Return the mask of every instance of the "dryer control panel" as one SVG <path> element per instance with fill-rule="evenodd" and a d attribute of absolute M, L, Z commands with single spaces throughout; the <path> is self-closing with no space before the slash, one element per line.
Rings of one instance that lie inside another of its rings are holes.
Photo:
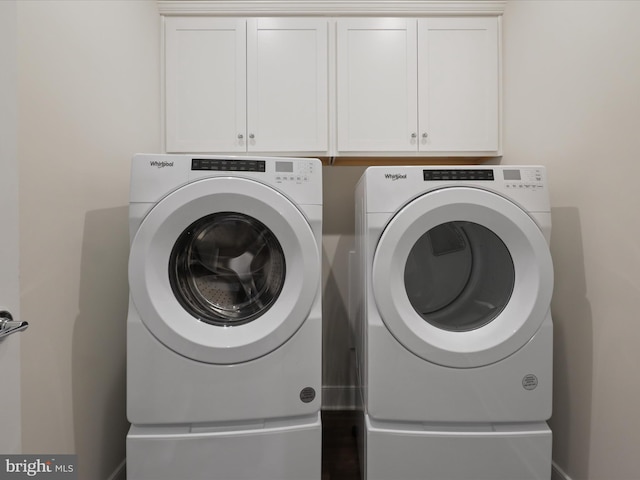
<path fill-rule="evenodd" d="M 499 169 L 497 176 L 493 169 L 482 168 L 480 169 L 427 169 L 423 170 L 423 177 L 424 181 L 472 182 L 495 181 L 500 182 L 506 189 L 527 189 L 534 190 L 543 188 L 543 174 L 542 169 L 533 167 L 531 168 L 503 168 Z"/>
<path fill-rule="evenodd" d="M 527 212 L 542 212 L 546 213 L 550 212 L 549 191 L 546 170 L 543 165 L 529 165 L 425 166 L 373 166 L 368 168 L 358 184 L 360 189 L 366 190 L 366 203 L 364 207 L 367 213 L 391 213 L 396 212 L 412 199 L 441 188 L 477 188 L 496 193 L 512 201 Z"/>
<path fill-rule="evenodd" d="M 432 169 L 428 170 L 423 170 L 423 176 L 425 181 L 467 181 L 471 180 L 490 181 L 494 181 L 494 171 L 491 169 Z"/>
<path fill-rule="evenodd" d="M 518 169 L 503 169 L 504 181 L 505 187 L 508 189 L 529 189 L 531 190 L 543 188 L 543 173 L 541 168 L 520 168 Z"/>

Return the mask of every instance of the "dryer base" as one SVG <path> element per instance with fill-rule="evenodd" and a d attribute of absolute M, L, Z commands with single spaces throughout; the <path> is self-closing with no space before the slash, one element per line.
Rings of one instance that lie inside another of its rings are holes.
<path fill-rule="evenodd" d="M 222 425 L 205 427 L 146 427 L 132 426 L 127 437 L 127 480 L 321 480 L 321 449 L 322 437 L 320 412 L 313 418 L 282 420 L 265 424 L 247 425 L 242 428 Z"/>
<path fill-rule="evenodd" d="M 474 428 L 470 426 L 456 425 L 433 429 L 418 424 L 414 430 L 409 425 L 402 429 L 387 425 L 378 425 L 366 415 L 364 419 L 364 441 L 366 480 L 519 480 L 549 480 L 551 476 L 551 457 L 552 433 L 545 422 L 502 426 L 490 426 Z"/>

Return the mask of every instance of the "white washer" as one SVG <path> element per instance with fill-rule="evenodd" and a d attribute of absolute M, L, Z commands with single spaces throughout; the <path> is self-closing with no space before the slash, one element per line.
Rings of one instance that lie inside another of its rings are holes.
<path fill-rule="evenodd" d="M 549 247 L 551 218 L 545 168 L 540 166 L 423 167 L 369 167 L 361 179 L 356 190 L 356 287 L 357 361 L 363 406 L 361 456 L 367 480 L 414 480 L 421 477 L 442 480 L 549 480 L 551 472 L 551 433 L 546 424 L 552 409 L 552 324 L 550 305 L 553 287 L 553 270 Z"/>
<path fill-rule="evenodd" d="M 321 371 L 321 279 L 322 172 L 321 161 L 310 159 L 160 155 L 136 155 L 132 161 L 130 208 L 131 249 L 129 263 L 130 298 L 127 335 L 127 414 L 132 426 L 127 438 L 127 475 L 129 480 L 201 480 L 312 480 L 321 478 L 321 436 L 320 413 Z"/>

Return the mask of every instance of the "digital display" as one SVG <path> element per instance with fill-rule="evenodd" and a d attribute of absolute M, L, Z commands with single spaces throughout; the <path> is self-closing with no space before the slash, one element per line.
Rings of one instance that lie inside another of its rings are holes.
<path fill-rule="evenodd" d="M 198 159 L 194 158 L 192 161 L 191 170 L 198 171 L 224 171 L 265 172 L 265 161 L 255 160 L 229 159 Z"/>
<path fill-rule="evenodd" d="M 492 169 L 435 169 L 433 170 L 423 170 L 424 181 L 466 181 L 471 180 L 494 181 L 494 173 Z"/>
<path fill-rule="evenodd" d="M 520 170 L 512 169 L 514 170 L 508 169 L 510 170 L 503 170 L 504 180 L 519 181 L 521 180 L 521 175 Z"/>
<path fill-rule="evenodd" d="M 293 162 L 287 161 L 276 161 L 276 172 L 289 173 L 293 173 Z"/>

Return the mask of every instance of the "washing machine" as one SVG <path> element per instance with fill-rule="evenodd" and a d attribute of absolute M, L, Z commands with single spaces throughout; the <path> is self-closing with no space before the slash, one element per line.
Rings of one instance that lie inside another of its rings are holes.
<path fill-rule="evenodd" d="M 357 366 L 362 406 L 360 446 L 362 466 L 368 480 L 482 480 L 549 480 L 551 472 L 551 432 L 546 423 L 552 412 L 552 322 L 550 307 L 553 285 L 553 269 L 549 246 L 551 219 L 546 172 L 543 166 L 405 167 L 372 167 L 366 170 L 356 188 L 356 282 Z"/>
<path fill-rule="evenodd" d="M 132 425 L 127 437 L 127 476 L 129 480 L 319 480 L 321 476 L 321 272 L 322 168 L 319 159 L 304 159 L 140 154 L 132 159 L 130 209 L 129 307 L 127 325 L 127 416 Z"/>

